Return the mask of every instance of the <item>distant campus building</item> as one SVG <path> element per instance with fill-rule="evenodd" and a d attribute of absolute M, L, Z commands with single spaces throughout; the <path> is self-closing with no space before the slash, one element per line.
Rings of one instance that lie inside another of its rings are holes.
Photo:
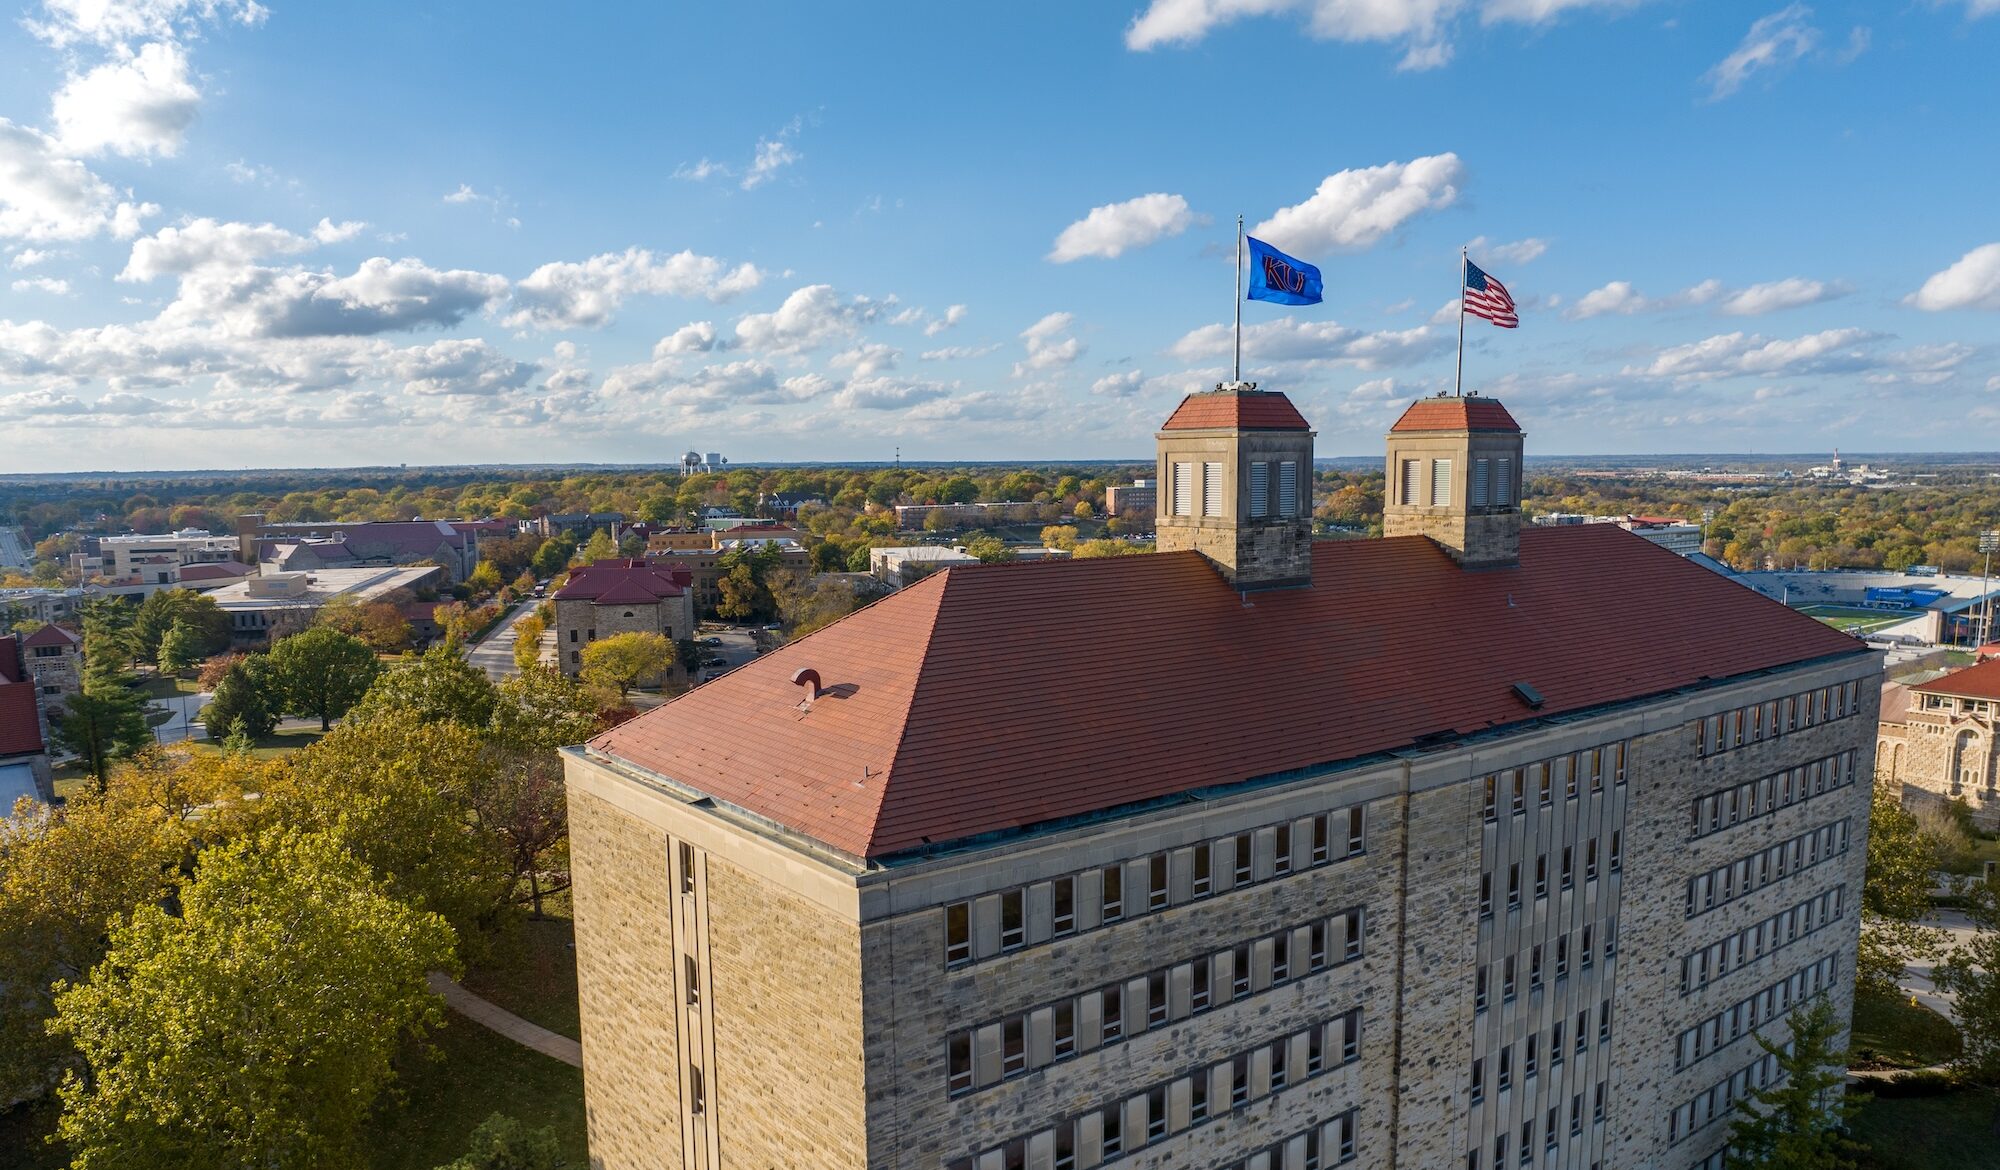
<path fill-rule="evenodd" d="M 1962 800 L 1970 807 L 1974 821 L 1985 829 L 2000 828 L 2000 751 L 1996 751 L 1996 728 L 2000 726 L 2000 658 L 1990 658 L 1978 664 L 1912 687 L 1892 684 L 1884 688 L 1876 757 L 1877 777 L 1900 784 L 1907 803 Z"/>
<path fill-rule="evenodd" d="M 466 581 L 479 562 L 479 540 L 505 537 L 519 531 L 513 521 L 417 521 L 326 523 L 263 523 L 260 515 L 251 514 L 238 518 L 238 541 L 245 557 L 268 573 L 406 565 L 427 561 L 442 568 L 446 585 Z"/>
<path fill-rule="evenodd" d="M 1519 508 L 1522 431 L 1494 399 L 1423 399 L 1387 436 L 1386 539 L 1313 542 L 1310 531 L 1313 430 L 1285 396 L 1233 384 L 1184 401 L 1158 432 L 1158 555 L 948 568 L 566 752 L 590 1157 L 603 1170 L 736 1166 L 948 1170 L 1290 1170 L 1346 1164 L 1452 1170 L 1717 1170 L 1734 1101 L 1778 1075 L 1757 1038 L 1782 1039 L 1790 1007 L 1824 992 L 1845 1026 L 1850 1007 L 1880 667 L 1860 643 L 1610 525 L 1524 529 Z"/>
<path fill-rule="evenodd" d="M 583 668 L 583 651 L 594 641 L 623 633 L 638 632 L 660 634 L 672 640 L 692 637 L 696 623 L 691 572 L 682 567 L 657 564 L 641 559 L 599 560 L 571 570 L 566 584 L 554 595 L 555 627 L 559 665 L 563 673 L 574 678 Z"/>
<path fill-rule="evenodd" d="M 359 568 L 326 568 L 310 570 L 279 570 L 267 564 L 264 574 L 209 594 L 230 619 L 233 640 L 242 645 L 258 645 L 273 642 L 309 627 L 327 603 L 342 595 L 361 605 L 409 592 L 443 586 L 446 572 L 441 566 L 423 565 Z"/>

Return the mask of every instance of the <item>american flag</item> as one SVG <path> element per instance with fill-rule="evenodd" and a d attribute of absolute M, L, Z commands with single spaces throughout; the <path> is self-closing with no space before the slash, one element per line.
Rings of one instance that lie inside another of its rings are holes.
<path fill-rule="evenodd" d="M 1519 321 L 1515 304 L 1504 285 L 1467 259 L 1465 265 L 1463 300 L 1464 311 L 1484 319 L 1501 328 L 1517 328 Z"/>

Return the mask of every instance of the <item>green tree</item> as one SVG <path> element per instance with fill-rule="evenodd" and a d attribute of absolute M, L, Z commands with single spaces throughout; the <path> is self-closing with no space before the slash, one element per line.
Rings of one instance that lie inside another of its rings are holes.
<path fill-rule="evenodd" d="M 277 724 L 283 699 L 266 655 L 251 655 L 231 664 L 215 687 L 209 702 L 202 709 L 200 717 L 211 741 L 220 742 L 240 731 L 253 740 L 270 735 Z"/>
<path fill-rule="evenodd" d="M 53 726 L 53 738 L 57 745 L 79 757 L 101 794 L 107 784 L 112 764 L 154 742 L 139 697 L 121 687 L 105 686 L 70 696 Z"/>
<path fill-rule="evenodd" d="M 284 1166 L 345 1170 L 366 1165 L 361 1129 L 376 1099 L 394 1078 L 393 1058 L 406 1039 L 443 1025 L 442 1002 L 426 985 L 428 971 L 453 965 L 451 929 L 438 917 L 400 904 L 330 838 L 283 829 L 202 852 L 194 878 L 182 887 L 178 916 L 149 904 L 112 932 L 110 952 L 84 982 L 59 991 L 53 1029 L 73 1042 L 89 1066 L 89 1075 L 68 1074 L 59 1090 L 63 1111 L 57 1129 L 80 1170 L 197 1166 L 231 1170 Z"/>
<path fill-rule="evenodd" d="M 378 675 L 351 715 L 362 719 L 367 713 L 386 709 L 407 711 L 426 721 L 451 720 L 473 729 L 482 729 L 490 722 L 497 696 L 494 685 L 482 670 L 472 666 L 449 645 L 435 646 L 413 661 L 407 660 Z"/>
<path fill-rule="evenodd" d="M 1846 1054 L 1831 1047 L 1840 1027 L 1830 1000 L 1823 996 L 1794 1011 L 1788 1019 L 1789 1044 L 1779 1044 L 1758 1033 L 1755 1038 L 1762 1049 L 1776 1059 L 1779 1074 L 1766 1086 L 1739 1100 L 1731 1128 L 1727 1160 L 1728 1170 L 1855 1170 L 1854 1156 L 1862 1148 L 1845 1136 L 1845 1124 L 1857 1104 L 1838 1094 L 1845 1080 Z"/>
<path fill-rule="evenodd" d="M 645 680 L 654 679 L 663 680 L 677 659 L 673 643 L 663 635 L 654 633 L 628 632 L 601 639 L 583 648 L 581 676 L 594 683 L 616 688 L 622 699 L 633 685 Z"/>
<path fill-rule="evenodd" d="M 531 1128 L 511 1117 L 496 1113 L 490 1116 L 472 1132 L 467 1154 L 443 1166 L 438 1170 L 561 1170 L 564 1164 L 554 1132 L 548 1128 Z"/>
<path fill-rule="evenodd" d="M 466 582 L 475 597 L 485 597 L 497 593 L 502 587 L 504 583 L 497 567 L 490 561 L 481 561 L 468 577 Z"/>
<path fill-rule="evenodd" d="M 966 552 L 985 563 L 997 563 L 1015 560 L 1015 553 L 999 539 L 989 534 L 979 534 L 967 540 L 964 546 Z"/>
<path fill-rule="evenodd" d="M 1049 525 L 1041 530 L 1040 539 L 1044 547 L 1067 550 L 1073 549 L 1078 540 L 1078 528 L 1073 525 Z"/>
<path fill-rule="evenodd" d="M 1975 926 L 1971 937 L 1954 948 L 1934 970 L 1934 982 L 1941 989 L 1953 995 L 1962 1041 L 1961 1053 L 1954 1066 L 1962 1078 L 1987 1087 L 2000 1086 L 2000 888 L 1983 881 L 1968 885 L 1966 911 Z"/>
<path fill-rule="evenodd" d="M 547 627 L 538 614 L 531 612 L 516 621 L 513 627 L 515 638 L 512 654 L 517 669 L 526 670 L 540 662 L 540 639 Z"/>
<path fill-rule="evenodd" d="M 1080 542 L 1073 547 L 1072 554 L 1075 559 L 1082 559 L 1141 554 L 1153 551 L 1152 546 L 1121 540 L 1097 539 Z"/>
<path fill-rule="evenodd" d="M 730 620 L 744 620 L 754 617 L 758 613 L 760 596 L 763 592 L 749 563 L 740 561 L 728 569 L 718 581 L 719 600 L 716 609 L 717 615 Z"/>
<path fill-rule="evenodd" d="M 592 534 L 575 558 L 581 563 L 588 564 L 603 560 L 615 559 L 619 554 L 618 546 L 612 539 L 608 529 L 602 529 Z"/>
<path fill-rule="evenodd" d="M 366 693 L 379 671 L 378 659 L 359 639 L 329 628 L 317 627 L 284 638 L 270 650 L 269 661 L 287 712 L 302 717 L 318 717 L 323 732 L 330 728 L 332 720 L 345 714 Z"/>
<path fill-rule="evenodd" d="M 1942 929 L 1924 924 L 1932 909 L 1930 894 L 1936 852 L 1915 816 L 1901 805 L 1895 781 L 1879 780 L 1874 784 L 1867 845 L 1866 876 L 1862 892 L 1860 941 L 1856 965 L 1857 988 L 1863 992 L 1888 997 L 1897 996 L 1900 978 L 1909 962 L 1927 959 L 1935 961 L 1942 953 L 1949 937 Z"/>
<path fill-rule="evenodd" d="M 135 653 L 134 610 L 116 598 L 99 598 L 86 603 L 83 613 L 84 643 L 84 690 L 99 691 L 111 688 L 128 689 L 133 681 L 131 669 Z"/>
<path fill-rule="evenodd" d="M 160 642 L 158 654 L 159 667 L 164 673 L 177 675 L 191 669 L 209 654 L 200 634 L 186 621 L 177 620 Z"/>
<path fill-rule="evenodd" d="M 552 537 L 542 543 L 531 558 L 530 567 L 537 577 L 543 579 L 550 578 L 562 571 L 569 562 L 575 550 L 575 542 L 565 537 Z"/>
<path fill-rule="evenodd" d="M 553 751 L 560 747 L 582 743 L 597 733 L 602 726 L 597 698 L 589 689 L 571 680 L 549 665 L 536 664 L 501 682 L 489 729 L 489 739 L 510 751 Z"/>
<path fill-rule="evenodd" d="M 187 626 L 194 640 L 193 649 L 196 658 L 227 650 L 231 636 L 231 619 L 210 596 L 191 589 L 175 588 L 154 592 L 139 606 L 131 626 L 136 656 L 144 661 L 157 661 L 164 640 L 177 624 Z"/>

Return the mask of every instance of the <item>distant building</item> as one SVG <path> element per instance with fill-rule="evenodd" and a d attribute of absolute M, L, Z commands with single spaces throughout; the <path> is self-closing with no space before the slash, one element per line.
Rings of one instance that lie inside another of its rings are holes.
<path fill-rule="evenodd" d="M 682 529 L 656 531 L 648 538 L 646 558 L 650 564 L 688 569 L 692 577 L 691 587 L 700 617 L 713 617 L 720 602 L 721 558 L 734 548 L 776 546 L 781 569 L 808 572 L 811 562 L 805 531 L 760 520 L 748 519 L 739 527 L 700 530 Z"/>
<path fill-rule="evenodd" d="M 59 701 L 81 691 L 83 638 L 61 625 L 47 624 L 21 641 L 27 667 L 45 704 Z"/>
<path fill-rule="evenodd" d="M 420 565 L 361 568 L 329 568 L 306 571 L 272 571 L 240 583 L 212 591 L 209 595 L 230 616 L 234 640 L 241 644 L 260 644 L 275 640 L 308 627 L 328 601 L 346 595 L 359 604 L 382 599 L 398 591 L 441 587 L 445 582 L 445 570 L 439 566 Z"/>
<path fill-rule="evenodd" d="M 913 583 L 922 576 L 942 567 L 979 563 L 978 558 L 968 553 L 960 546 L 905 546 L 901 547 L 878 547 L 870 550 L 870 571 L 877 578 L 897 588 Z"/>
<path fill-rule="evenodd" d="M 1966 801 L 1976 824 L 1988 830 L 2000 827 L 2000 752 L 1996 752 L 1996 725 L 2000 725 L 2000 660 L 1988 660 L 1925 683 L 1907 687 L 1891 684 L 1884 687 L 1876 754 L 1876 775 L 1901 785 L 1906 803 Z"/>
<path fill-rule="evenodd" d="M 657 564 L 640 559 L 600 560 L 571 570 L 567 583 L 554 595 L 555 625 L 559 664 L 563 674 L 574 677 L 581 672 L 584 648 L 600 639 L 628 632 L 658 633 L 672 640 L 692 637 L 696 623 L 691 573 L 683 567 Z"/>
<path fill-rule="evenodd" d="M 53 801 L 52 773 L 47 748 L 47 706 L 39 699 L 36 682 L 26 664 L 20 639 L 14 635 L 0 636 L 0 819 L 8 815 L 19 797 L 29 797 L 47 803 Z"/>
<path fill-rule="evenodd" d="M 757 507 L 759 512 L 766 516 L 781 519 L 793 519 L 802 507 L 825 507 L 829 504 L 824 497 L 808 492 L 785 493 L 777 492 L 759 493 Z"/>
<path fill-rule="evenodd" d="M 1701 526 L 1674 519 L 1667 519 L 1629 516 L 1615 522 L 1621 527 L 1678 555 L 1689 556 L 1702 551 L 1703 531 Z"/>
<path fill-rule="evenodd" d="M 894 508 L 898 529 L 908 531 L 923 529 L 927 520 L 935 516 L 951 527 L 968 527 L 988 524 L 1034 521 L 1040 514 L 1037 505 L 1031 502 L 993 502 L 982 503 L 899 505 Z"/>
<path fill-rule="evenodd" d="M 80 617 L 84 602 L 91 597 L 102 595 L 102 590 L 77 587 L 59 588 L 0 589 L 0 629 L 7 624 L 23 622 L 51 623 Z"/>
<path fill-rule="evenodd" d="M 170 534 L 107 536 L 98 541 L 98 556 L 106 583 L 113 586 L 136 584 L 168 587 L 179 583 L 181 566 L 232 561 L 238 556 L 240 543 L 233 535 L 215 535 L 201 529 L 184 529 Z"/>
<path fill-rule="evenodd" d="M 1108 516 L 1115 517 L 1129 515 L 1141 517 L 1150 525 L 1157 513 L 1157 486 L 1154 480 L 1141 478 L 1128 485 L 1115 485 L 1106 488 L 1106 511 Z"/>
<path fill-rule="evenodd" d="M 427 520 L 381 522 L 265 524 L 254 514 L 239 518 L 239 540 L 265 572 L 292 572 L 404 565 L 427 561 L 443 568 L 446 584 L 460 583 L 469 577 L 479 560 L 478 545 L 488 522 Z"/>
<path fill-rule="evenodd" d="M 532 521 L 532 531 L 546 538 L 565 533 L 581 541 L 586 540 L 595 532 L 621 526 L 625 523 L 625 515 L 621 512 L 604 512 L 600 513 L 579 513 L 547 514 Z"/>

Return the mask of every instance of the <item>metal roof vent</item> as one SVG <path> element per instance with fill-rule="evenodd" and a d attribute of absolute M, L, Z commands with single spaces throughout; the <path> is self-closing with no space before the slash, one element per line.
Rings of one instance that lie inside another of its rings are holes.
<path fill-rule="evenodd" d="M 822 693 L 821 677 L 814 668 L 799 668 L 791 677 L 791 682 L 795 685 L 805 688 L 807 693 L 801 705 L 808 708 Z"/>
<path fill-rule="evenodd" d="M 1544 703 L 1544 696 L 1534 687 L 1525 681 L 1518 681 L 1511 685 L 1515 696 L 1531 709 L 1540 709 Z"/>

